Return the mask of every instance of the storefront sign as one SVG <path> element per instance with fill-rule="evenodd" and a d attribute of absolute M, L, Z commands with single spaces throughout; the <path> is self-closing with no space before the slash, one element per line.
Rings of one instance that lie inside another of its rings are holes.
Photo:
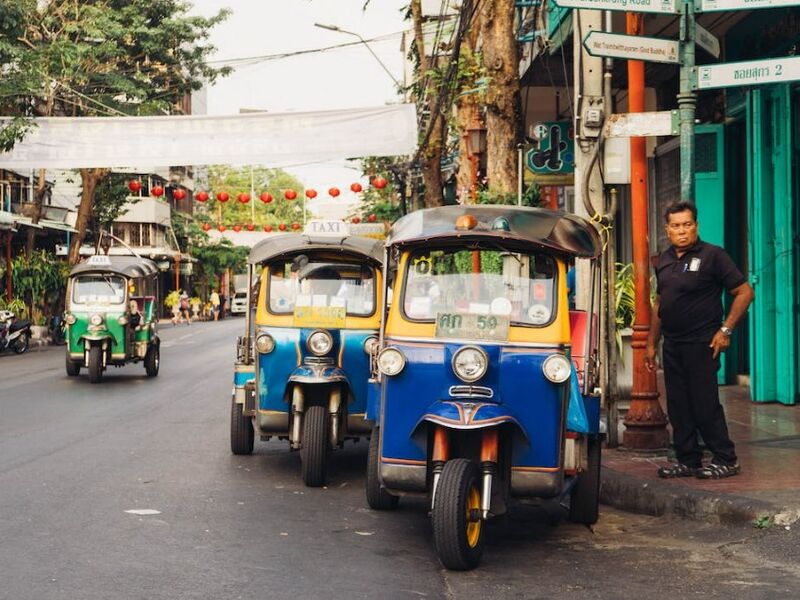
<path fill-rule="evenodd" d="M 574 135 L 572 123 L 568 121 L 560 122 L 546 122 L 535 125 L 531 130 L 536 144 L 526 152 L 526 167 L 537 176 L 542 175 L 564 175 L 573 173 L 575 156 L 574 149 Z"/>

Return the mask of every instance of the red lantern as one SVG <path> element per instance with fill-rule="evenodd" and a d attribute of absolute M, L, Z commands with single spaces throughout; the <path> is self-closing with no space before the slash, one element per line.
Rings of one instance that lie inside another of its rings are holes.
<path fill-rule="evenodd" d="M 249 231 L 254 231 L 255 227 L 256 226 L 252 223 L 248 223 L 245 228 Z"/>
<path fill-rule="evenodd" d="M 223 203 L 228 201 L 229 199 L 229 194 L 223 191 L 221 192 L 216 193 L 216 200 Z"/>
<path fill-rule="evenodd" d="M 300 224 L 296 222 L 293 222 L 291 226 L 292 229 L 295 230 L 295 231 L 300 229 Z"/>
<path fill-rule="evenodd" d="M 263 228 L 265 232 L 271 232 L 273 231 L 273 227 L 270 225 L 265 225 Z"/>
<path fill-rule="evenodd" d="M 207 232 L 211 229 L 211 225 L 209 223 L 205 223 L 202 225 L 202 229 L 206 232 Z"/>
<path fill-rule="evenodd" d="M 131 192 L 135 194 L 139 192 L 140 191 L 142 186 L 141 185 L 140 181 L 136 180 L 132 180 L 128 182 L 128 187 Z"/>
<path fill-rule="evenodd" d="M 381 189 L 385 188 L 387 184 L 387 180 L 385 178 L 381 177 L 377 177 L 373 179 L 372 184 L 375 188 L 380 189 Z"/>
<path fill-rule="evenodd" d="M 204 191 L 200 191 L 195 195 L 195 199 L 200 202 L 205 202 L 209 199 L 209 195 L 208 193 Z"/>
<path fill-rule="evenodd" d="M 353 224 L 357 224 L 360 223 L 361 219 L 360 218 L 356 216 L 351 219 L 351 221 Z"/>
<path fill-rule="evenodd" d="M 354 193 L 358 193 L 362 191 L 362 189 L 363 189 L 361 184 L 356 182 L 356 183 L 351 184 L 350 188 Z"/>
<path fill-rule="evenodd" d="M 224 225 L 220 225 L 216 228 L 221 232 L 225 232 L 226 231 L 226 227 Z"/>
<path fill-rule="evenodd" d="M 161 197 L 164 193 L 164 188 L 161 186 L 157 185 L 151 188 L 151 195 L 157 197 Z"/>
<path fill-rule="evenodd" d="M 339 189 L 335 187 L 331 187 L 328 191 L 329 195 L 333 197 L 337 197 L 340 193 Z"/>
<path fill-rule="evenodd" d="M 237 199 L 240 203 L 245 204 L 249 202 L 250 200 L 250 195 L 246 193 L 242 193 L 238 194 Z"/>
<path fill-rule="evenodd" d="M 272 202 L 273 198 L 268 192 L 262 192 L 259 197 L 261 201 L 265 203 L 269 203 Z"/>
<path fill-rule="evenodd" d="M 281 223 L 280 225 L 279 223 L 278 229 L 281 231 L 286 231 L 287 227 L 286 224 Z"/>
<path fill-rule="evenodd" d="M 316 198 L 317 194 L 316 190 L 312 189 L 307 189 L 305 192 L 306 197 L 310 199 Z"/>
<path fill-rule="evenodd" d="M 237 224 L 236 223 L 233 227 L 233 231 L 239 233 L 237 232 L 241 232 L 242 228 L 241 225 Z"/>
<path fill-rule="evenodd" d="M 296 199 L 297 195 L 297 194 L 294 190 L 290 189 L 289 189 L 284 192 L 285 199 L 290 201 Z"/>
<path fill-rule="evenodd" d="M 368 216 L 368 220 L 371 224 L 372 223 L 376 222 L 377 218 L 375 214 L 373 213 Z"/>

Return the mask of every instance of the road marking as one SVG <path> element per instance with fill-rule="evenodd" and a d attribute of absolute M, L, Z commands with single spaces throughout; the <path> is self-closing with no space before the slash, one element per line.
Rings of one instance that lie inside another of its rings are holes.
<path fill-rule="evenodd" d="M 124 511 L 127 513 L 144 516 L 161 514 L 161 511 L 153 509 L 132 509 Z"/>

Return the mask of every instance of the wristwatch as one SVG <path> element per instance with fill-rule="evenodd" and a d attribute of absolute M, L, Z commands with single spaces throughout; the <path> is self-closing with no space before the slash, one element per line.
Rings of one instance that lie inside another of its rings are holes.
<path fill-rule="evenodd" d="M 720 331 L 727 336 L 731 336 L 733 332 L 733 330 L 732 329 L 724 325 L 720 327 Z"/>

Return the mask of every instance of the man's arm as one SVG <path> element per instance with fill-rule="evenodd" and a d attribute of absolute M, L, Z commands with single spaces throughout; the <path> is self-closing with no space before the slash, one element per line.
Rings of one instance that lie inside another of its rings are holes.
<path fill-rule="evenodd" d="M 650 372 L 656 369 L 656 361 L 657 347 L 660 336 L 661 323 L 659 315 L 660 299 L 660 295 L 656 295 L 655 301 L 652 306 L 651 311 L 650 327 L 646 346 L 645 365 Z"/>
<path fill-rule="evenodd" d="M 751 286 L 746 282 L 730 290 L 730 292 L 734 297 L 729 313 L 722 326 L 732 330 L 743 318 L 754 298 L 754 292 Z M 714 358 L 717 358 L 721 352 L 725 351 L 730 345 L 730 337 L 721 330 L 716 332 L 709 346 L 714 349 Z"/>

